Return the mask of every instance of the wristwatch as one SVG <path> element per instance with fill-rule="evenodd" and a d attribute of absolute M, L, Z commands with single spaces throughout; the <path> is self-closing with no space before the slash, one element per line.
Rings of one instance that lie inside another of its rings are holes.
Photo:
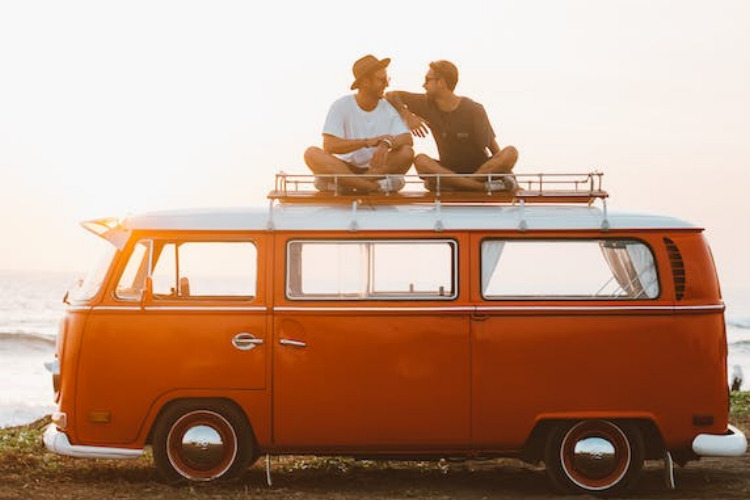
<path fill-rule="evenodd" d="M 383 143 L 385 143 L 387 146 L 389 150 L 393 149 L 393 142 L 385 137 L 378 142 L 378 146 Z"/>

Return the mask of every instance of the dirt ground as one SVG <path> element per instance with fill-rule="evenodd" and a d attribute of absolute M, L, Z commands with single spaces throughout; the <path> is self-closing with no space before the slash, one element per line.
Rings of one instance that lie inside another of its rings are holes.
<path fill-rule="evenodd" d="M 4 457 L 0 464 L 0 499 L 156 499 L 179 498 L 232 499 L 367 499 L 545 499 L 582 498 L 560 496 L 551 490 L 542 465 L 537 467 L 506 459 L 477 462 L 448 463 L 420 462 L 358 462 L 350 459 L 297 457 L 272 458 L 272 488 L 265 484 L 265 460 L 261 460 L 235 481 L 222 484 L 168 486 L 159 482 L 150 456 L 133 461 L 79 460 L 60 457 L 47 452 L 40 445 L 35 452 Z M 750 499 L 750 455 L 737 458 L 705 459 L 675 470 L 677 489 L 669 492 L 664 483 L 664 469 L 661 462 L 648 462 L 638 486 L 623 498 L 646 499 Z M 737 424 L 747 433 L 750 429 L 750 419 L 744 418 Z"/>

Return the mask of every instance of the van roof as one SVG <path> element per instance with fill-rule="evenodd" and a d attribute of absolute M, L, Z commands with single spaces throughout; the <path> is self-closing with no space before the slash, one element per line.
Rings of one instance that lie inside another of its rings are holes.
<path fill-rule="evenodd" d="M 340 230 L 535 230 L 666 229 L 700 229 L 690 223 L 673 217 L 643 213 L 605 211 L 595 206 L 545 205 L 495 205 L 487 204 L 474 206 L 429 204 L 423 205 L 380 205 L 280 204 L 267 207 L 193 209 L 158 211 L 130 216 L 121 222 L 121 227 L 126 230 L 310 230 L 315 231 Z"/>

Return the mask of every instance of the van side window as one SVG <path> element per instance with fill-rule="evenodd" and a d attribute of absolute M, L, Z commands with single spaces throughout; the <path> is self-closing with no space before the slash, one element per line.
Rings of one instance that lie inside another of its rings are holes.
<path fill-rule="evenodd" d="M 356 300 L 390 299 L 395 300 L 434 299 L 452 299 L 456 297 L 456 243 L 450 240 L 404 240 L 359 241 L 345 240 L 341 241 L 291 241 L 287 247 L 287 297 L 295 299 Z"/>
<path fill-rule="evenodd" d="M 176 242 L 164 243 L 154 242 L 154 252 L 156 260 L 152 276 L 154 291 L 154 300 L 178 299 L 203 299 L 218 298 L 249 299 L 255 296 L 257 277 L 257 250 L 251 242 Z"/>
<path fill-rule="evenodd" d="M 566 299 L 570 300 L 613 299 L 632 300 L 658 298 L 660 291 L 658 276 L 653 255 L 649 247 L 642 242 L 626 239 L 602 239 L 598 240 L 484 240 L 481 246 L 481 270 L 482 296 L 486 299 Z"/>
<path fill-rule="evenodd" d="M 141 240 L 135 244 L 127 264 L 118 282 L 115 292 L 116 297 L 125 300 L 140 300 L 144 287 L 145 279 L 148 274 L 148 260 L 150 240 Z"/>

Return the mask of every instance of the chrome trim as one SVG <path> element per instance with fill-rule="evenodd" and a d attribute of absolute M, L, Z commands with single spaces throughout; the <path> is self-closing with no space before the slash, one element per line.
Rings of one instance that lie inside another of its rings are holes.
<path fill-rule="evenodd" d="M 713 310 L 720 311 L 724 311 L 726 307 L 725 305 L 708 305 L 704 306 L 674 306 L 674 310 L 705 310 L 709 311 Z"/>
<path fill-rule="evenodd" d="M 301 312 L 306 311 L 339 312 L 351 311 L 362 312 L 430 312 L 438 311 L 457 312 L 494 312 L 555 311 L 610 311 L 614 312 L 621 311 L 665 311 L 669 312 L 680 311 L 724 311 L 724 306 L 624 306 L 475 306 L 452 306 L 444 307 L 440 306 L 430 307 L 421 306 L 417 307 L 359 307 L 355 306 L 349 307 L 342 307 L 310 306 L 306 307 L 296 306 L 275 306 L 272 311 L 285 312 Z"/>
<path fill-rule="evenodd" d="M 691 310 L 720 311 L 724 310 L 725 306 L 646 306 L 626 306 L 621 306 L 477 306 L 477 311 L 628 311 L 632 310 L 639 311 L 679 311 L 683 310 L 687 311 Z"/>
<path fill-rule="evenodd" d="M 263 306 L 147 306 L 142 310 L 151 311 L 260 311 L 265 312 L 270 308 Z M 88 309 L 100 311 L 141 311 L 142 309 L 137 306 L 93 306 Z"/>
<path fill-rule="evenodd" d="M 431 307 L 319 307 L 311 306 L 307 307 L 291 306 L 278 306 L 273 308 L 274 311 L 285 312 L 315 311 L 332 312 L 354 311 L 361 312 L 425 312 L 442 311 L 465 312 L 471 312 L 475 310 L 475 307 L 471 306 L 439 307 L 441 306 Z"/>
<path fill-rule="evenodd" d="M 124 311 L 128 310 L 133 311 L 140 311 L 142 310 L 140 306 L 94 306 L 90 308 L 93 311 Z"/>
<path fill-rule="evenodd" d="M 698 456 L 729 457 L 740 456 L 744 455 L 747 449 L 747 440 L 743 432 L 729 423 L 727 433 L 723 435 L 700 434 L 694 438 L 692 445 L 692 449 Z"/>
<path fill-rule="evenodd" d="M 71 311 L 88 311 L 92 309 L 94 307 L 90 306 L 67 306 L 66 310 Z"/>
<path fill-rule="evenodd" d="M 240 350 L 246 351 L 254 348 L 258 345 L 262 345 L 264 341 L 260 338 L 256 338 L 252 333 L 242 332 L 237 334 L 232 338 L 231 342 L 234 347 Z"/>
<path fill-rule="evenodd" d="M 283 339 L 283 338 L 279 340 L 280 345 L 289 346 L 303 348 L 307 347 L 307 344 L 305 342 L 296 340 L 288 339 Z"/>
<path fill-rule="evenodd" d="M 54 424 L 49 424 L 46 429 L 43 436 L 43 440 L 46 447 L 49 451 L 62 455 L 74 457 L 85 458 L 118 459 L 134 459 L 140 457 L 143 453 L 143 449 L 116 448 L 106 447 L 71 445 L 67 435 L 63 432 L 59 431 Z"/>
<path fill-rule="evenodd" d="M 144 310 L 153 311 L 254 311 L 263 312 L 271 310 L 282 312 L 314 311 L 333 312 L 353 311 L 376 312 L 382 311 L 405 312 L 421 312 L 444 311 L 460 312 L 511 311 L 611 311 L 634 310 L 667 311 L 721 311 L 725 310 L 725 305 L 693 306 L 624 306 L 475 306 L 443 306 L 427 307 L 423 306 L 413 307 L 390 307 L 386 306 L 374 307 L 364 307 L 354 306 L 350 307 L 304 306 L 276 306 L 272 308 L 260 306 L 147 306 Z M 133 306 L 74 306 L 67 309 L 72 310 L 123 311 L 140 311 L 141 307 Z"/>
<path fill-rule="evenodd" d="M 265 306 L 147 306 L 144 310 L 159 311 L 157 310 L 172 311 L 203 311 L 207 310 L 212 311 L 267 311 L 269 308 Z"/>

